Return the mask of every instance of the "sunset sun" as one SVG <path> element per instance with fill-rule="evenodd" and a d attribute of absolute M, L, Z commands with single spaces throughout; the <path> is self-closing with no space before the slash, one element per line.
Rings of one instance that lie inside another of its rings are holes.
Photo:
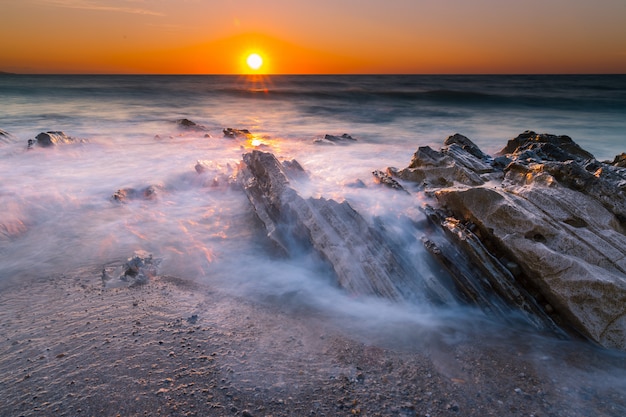
<path fill-rule="evenodd" d="M 247 58 L 246 62 L 249 68 L 253 70 L 258 70 L 262 67 L 263 63 L 263 59 L 260 55 L 256 53 L 251 53 Z"/>

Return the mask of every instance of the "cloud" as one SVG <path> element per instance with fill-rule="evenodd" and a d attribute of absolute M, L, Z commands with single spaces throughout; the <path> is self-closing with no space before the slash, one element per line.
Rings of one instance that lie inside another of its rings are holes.
<path fill-rule="evenodd" d="M 135 3 L 144 3 L 143 1 L 131 0 L 110 1 L 86 0 L 38 0 L 37 3 L 56 7 L 87 10 L 122 13 L 156 16 L 164 16 L 163 13 L 158 12 L 144 8 L 132 6 Z"/>

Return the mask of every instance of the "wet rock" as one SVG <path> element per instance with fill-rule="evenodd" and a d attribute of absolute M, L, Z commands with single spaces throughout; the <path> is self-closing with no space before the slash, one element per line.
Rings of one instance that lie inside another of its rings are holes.
<path fill-rule="evenodd" d="M 127 262 L 123 266 L 115 267 L 103 268 L 102 275 L 103 286 L 108 287 L 132 287 L 146 284 L 150 279 L 158 275 L 158 269 L 162 260 L 153 257 L 153 255 L 143 250 L 135 251 L 132 257 L 128 258 Z"/>
<path fill-rule="evenodd" d="M 0 143 L 10 143 L 12 138 L 12 135 L 9 133 L 1 129 L 0 130 Z"/>
<path fill-rule="evenodd" d="M 593 155 L 583 149 L 572 140 L 569 136 L 548 134 L 538 134 L 533 131 L 526 131 L 516 137 L 508 141 L 506 145 L 497 155 L 501 155 L 512 154 L 521 155 L 526 151 L 532 151 L 543 160 L 552 160 L 559 161 L 592 159 Z"/>
<path fill-rule="evenodd" d="M 616 156 L 611 164 L 612 165 L 616 167 L 625 168 L 626 168 L 626 153 L 620 153 L 622 154 Z"/>
<path fill-rule="evenodd" d="M 402 191 L 408 193 L 401 184 L 397 181 L 390 175 L 380 170 L 376 170 L 372 172 L 374 180 L 377 184 L 380 184 L 392 189 Z"/>
<path fill-rule="evenodd" d="M 420 147 L 414 155 L 408 167 L 397 172 L 398 178 L 417 183 L 426 187 L 442 187 L 451 186 L 456 182 L 467 185 L 479 185 L 485 183 L 478 174 L 464 166 L 460 161 L 456 161 L 452 156 L 448 155 L 443 151 L 439 152 L 434 150 L 428 146 Z"/>
<path fill-rule="evenodd" d="M 423 290 L 417 283 L 415 276 L 418 272 L 412 270 L 397 256 L 379 231 L 369 226 L 363 217 L 352 208 L 348 202 L 339 203 L 322 198 L 302 198 L 292 186 L 283 165 L 270 153 L 254 151 L 244 155 L 238 178 L 252 205 L 256 214 L 265 226 L 268 236 L 286 256 L 295 256 L 303 252 L 313 252 L 328 263 L 334 272 L 340 285 L 352 293 L 360 295 L 377 295 L 392 299 L 419 297 Z"/>
<path fill-rule="evenodd" d="M 474 231 L 494 258 L 506 259 L 516 273 L 515 281 L 524 284 L 526 290 L 557 314 L 558 318 L 589 338 L 607 347 L 626 349 L 626 170 L 620 167 L 620 157 L 612 163 L 596 161 L 590 153 L 581 148 L 569 137 L 527 131 L 508 142 L 498 158 L 492 159 L 461 137 L 450 137 L 440 152 L 427 148 L 419 148 L 408 167 L 396 173 L 401 178 L 418 182 L 451 214 L 438 222 L 443 227 L 450 227 L 450 221 L 474 224 Z M 466 254 L 470 252 L 466 244 L 472 240 L 466 237 L 454 245 Z M 514 294 L 511 289 L 496 290 L 496 284 L 493 291 Z M 456 231 L 448 237 L 463 235 Z"/>
<path fill-rule="evenodd" d="M 483 160 L 487 159 L 489 157 L 481 151 L 478 146 L 473 143 L 470 139 L 458 133 L 448 137 L 444 142 L 444 146 L 450 146 L 454 144 L 460 146 L 463 150 L 467 152 L 476 158 Z"/>
<path fill-rule="evenodd" d="M 285 172 L 290 178 L 297 179 L 303 179 L 308 178 L 308 174 L 297 160 L 293 159 L 294 160 L 286 160 L 282 162 Z"/>
<path fill-rule="evenodd" d="M 178 127 L 186 131 L 199 132 L 204 132 L 208 130 L 205 126 L 201 125 L 198 124 L 186 118 L 182 118 L 175 121 Z"/>
<path fill-rule="evenodd" d="M 151 185 L 141 189 L 129 188 L 118 189 L 111 197 L 111 200 L 117 202 L 122 203 L 130 201 L 139 199 L 144 200 L 152 200 L 156 199 L 159 193 L 163 191 L 163 187 L 159 185 Z"/>
<path fill-rule="evenodd" d="M 435 235 L 421 238 L 425 247 L 442 266 L 449 272 L 459 289 L 463 299 L 467 303 L 474 304 L 484 310 L 487 314 L 497 316 L 505 320 L 511 317 L 513 311 L 517 311 L 528 323 L 541 330 L 548 330 L 560 335 L 564 334 L 530 294 L 519 285 L 514 276 L 504 263 L 496 259 L 467 225 L 455 218 L 443 215 L 442 211 L 427 206 L 425 210 L 428 218 L 435 226 L 440 226 L 445 235 L 446 239 L 439 238 Z"/>
<path fill-rule="evenodd" d="M 68 136 L 62 131 L 51 131 L 47 132 L 42 132 L 38 134 L 34 140 L 28 140 L 28 147 L 31 148 L 35 146 L 46 147 L 51 147 L 60 144 L 64 144 L 73 143 L 77 141 L 76 139 Z"/>
<path fill-rule="evenodd" d="M 346 133 L 342 134 L 343 135 L 338 136 L 327 134 L 324 137 L 324 139 L 333 142 L 351 141 L 355 141 L 357 140 L 350 135 Z"/>
<path fill-rule="evenodd" d="M 224 137 L 229 138 L 252 138 L 252 133 L 247 129 L 246 129 L 225 128 L 223 131 Z"/>
<path fill-rule="evenodd" d="M 334 135 L 326 134 L 323 138 L 314 140 L 315 143 L 338 144 L 343 144 L 353 142 L 357 140 L 350 135 L 346 133 L 339 136 Z"/>

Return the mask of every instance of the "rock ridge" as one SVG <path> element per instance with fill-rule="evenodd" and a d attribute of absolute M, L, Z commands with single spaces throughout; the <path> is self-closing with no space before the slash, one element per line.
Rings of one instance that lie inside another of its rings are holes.
<path fill-rule="evenodd" d="M 388 168 L 387 173 L 401 180 L 415 182 L 438 202 L 439 209 L 449 214 L 442 217 L 447 220 L 454 219 L 467 225 L 495 255 L 519 268 L 520 274 L 516 278 L 548 312 L 554 311 L 576 330 L 588 338 L 606 347 L 626 350 L 626 171 L 623 167 L 623 157 L 617 156 L 613 162 L 597 160 L 568 137 L 526 131 L 508 142 L 495 158 L 485 154 L 469 139 L 459 134 L 449 137 L 440 151 L 425 147 L 418 148 L 407 168 L 400 170 Z"/>

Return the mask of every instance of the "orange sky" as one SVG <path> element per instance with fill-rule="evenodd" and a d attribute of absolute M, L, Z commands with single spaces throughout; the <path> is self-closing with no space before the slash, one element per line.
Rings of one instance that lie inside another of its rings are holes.
<path fill-rule="evenodd" d="M 246 53 L 259 52 L 264 58 L 263 73 L 626 73 L 626 0 L 317 0 L 313 1 L 277 0 L 0 0 L 0 71 L 27 73 L 187 73 L 234 74 L 250 71 L 245 65 Z"/>

